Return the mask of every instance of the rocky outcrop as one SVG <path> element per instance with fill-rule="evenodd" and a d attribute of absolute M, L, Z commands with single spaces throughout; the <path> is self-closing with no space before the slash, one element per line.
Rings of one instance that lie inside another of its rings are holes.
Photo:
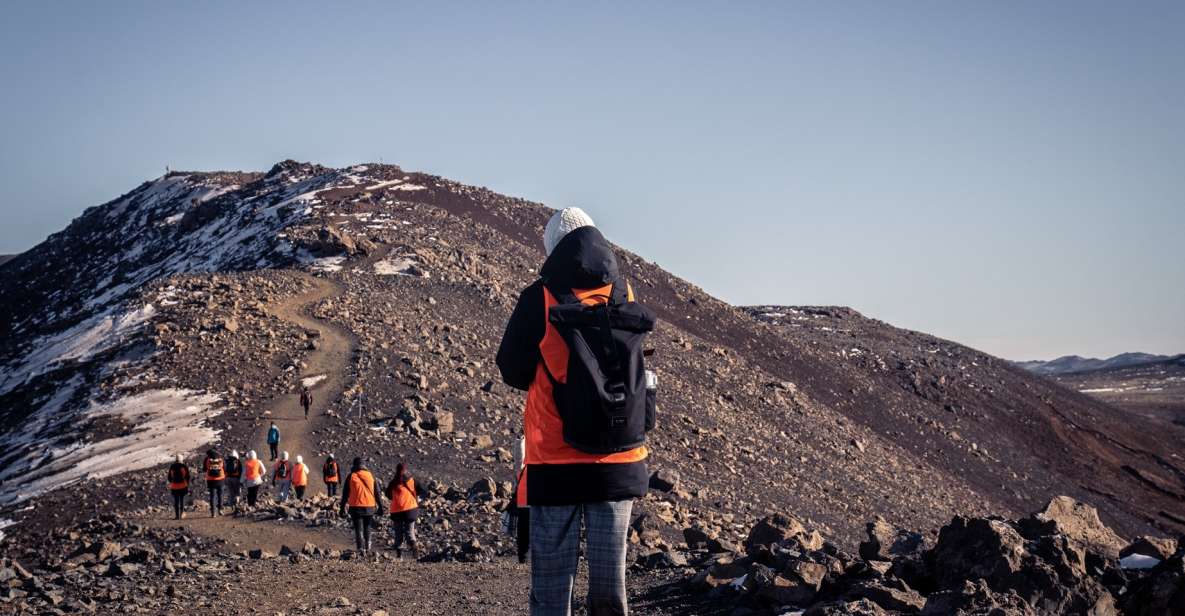
<path fill-rule="evenodd" d="M 780 613 L 797 608 L 807 614 L 919 614 L 927 616 L 1021 616 L 1150 614 L 1185 614 L 1185 549 L 1151 569 L 1124 569 L 1117 558 L 1121 552 L 1162 551 L 1170 544 L 1164 540 L 1143 538 L 1129 546 L 1114 547 L 1115 534 L 1100 522 L 1092 506 L 1059 496 L 1041 511 L 1021 520 L 957 517 L 941 529 L 932 547 L 926 547 L 922 535 L 896 528 L 879 518 L 867 525 L 868 540 L 862 543 L 859 556 L 849 554 L 827 541 L 804 540 L 812 535 L 799 520 L 782 514 L 767 517 L 754 524 L 745 543 L 745 554 L 713 554 L 694 549 L 686 556 L 700 569 L 687 581 L 690 587 L 758 613 Z"/>

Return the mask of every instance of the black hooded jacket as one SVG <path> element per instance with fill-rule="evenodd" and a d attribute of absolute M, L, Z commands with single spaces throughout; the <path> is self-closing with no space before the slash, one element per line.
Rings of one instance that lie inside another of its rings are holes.
<path fill-rule="evenodd" d="M 528 390 L 533 382 L 541 356 L 539 347 L 546 330 L 543 290 L 545 286 L 553 291 L 597 288 L 611 283 L 624 284 L 616 257 L 609 243 L 596 227 L 582 227 L 568 233 L 555 247 L 540 269 L 540 277 L 520 293 L 519 299 L 508 323 L 496 357 L 496 363 L 506 384 L 520 390 Z M 611 464 L 534 464 L 527 466 L 528 505 L 561 505 L 629 499 L 646 495 L 648 476 L 645 461 L 631 463 Z"/>

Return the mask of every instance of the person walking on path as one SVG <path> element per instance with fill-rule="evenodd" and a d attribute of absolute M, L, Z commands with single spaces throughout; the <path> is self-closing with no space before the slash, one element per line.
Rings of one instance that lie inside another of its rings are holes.
<path fill-rule="evenodd" d="M 295 464 L 292 467 L 291 476 L 292 486 L 295 492 L 295 498 L 302 501 L 308 484 L 309 470 L 308 466 L 304 464 L 302 456 L 297 455 Z"/>
<path fill-rule="evenodd" d="M 241 496 L 241 483 L 243 467 L 242 463 L 239 458 L 238 450 L 233 450 L 226 460 L 225 470 L 226 472 L 226 484 L 225 488 L 227 493 L 226 504 L 233 509 L 237 506 Z"/>
<path fill-rule="evenodd" d="M 418 516 L 418 502 L 414 480 L 407 471 L 404 463 L 400 462 L 397 466 L 396 473 L 387 487 L 385 492 L 390 502 L 390 516 L 392 523 L 392 533 L 397 557 L 402 559 L 402 546 L 405 540 L 410 548 L 414 559 L 419 557 L 415 531 L 415 522 Z"/>
<path fill-rule="evenodd" d="M 258 494 L 259 488 L 263 485 L 265 475 L 267 470 L 263 463 L 259 460 L 256 451 L 252 450 L 248 452 L 248 458 L 244 464 L 243 473 L 244 477 L 243 484 L 247 489 L 247 504 L 251 507 L 255 507 L 258 501 Z"/>
<path fill-rule="evenodd" d="M 340 480 L 340 473 L 338 464 L 335 459 L 333 454 L 328 454 L 327 458 L 322 469 L 323 477 L 323 481 L 327 489 L 327 493 L 330 498 L 335 497 Z"/>
<path fill-rule="evenodd" d="M 224 461 L 215 449 L 209 449 L 203 462 L 203 468 L 206 480 L 210 510 L 210 518 L 221 514 L 224 484 L 226 477 Z"/>
<path fill-rule="evenodd" d="M 310 408 L 313 402 L 313 398 L 310 390 L 308 387 L 304 387 L 300 397 L 300 403 L 303 408 L 305 420 L 308 420 Z"/>
<path fill-rule="evenodd" d="M 277 500 L 280 502 L 285 502 L 289 496 L 292 484 L 292 465 L 289 461 L 289 453 L 284 451 L 280 459 L 276 464 L 273 474 L 272 480 L 273 486 L 277 486 Z"/>
<path fill-rule="evenodd" d="M 517 555 L 519 563 L 525 563 L 529 552 L 530 538 L 530 509 L 527 499 L 527 490 L 525 454 L 526 441 L 524 436 L 514 451 L 514 466 L 516 474 L 512 505 L 515 509 L 516 523 L 516 539 Z"/>
<path fill-rule="evenodd" d="M 189 491 L 190 473 L 188 466 L 184 464 L 182 454 L 177 454 L 167 473 L 168 488 L 171 494 L 176 521 L 184 518 L 184 501 Z"/>
<path fill-rule="evenodd" d="M 505 384 L 527 392 L 524 416 L 525 452 L 531 569 L 530 612 L 533 616 L 570 615 L 583 526 L 587 538 L 586 555 L 589 573 L 587 605 L 590 616 L 623 615 L 628 613 L 625 579 L 627 535 L 633 501 L 647 492 L 645 431 L 653 427 L 654 410 L 644 371 L 642 339 L 654 327 L 654 314 L 634 301 L 632 290 L 622 276 L 610 244 L 581 209 L 569 208 L 556 213 L 546 224 L 543 237 L 546 256 L 537 280 L 521 292 L 495 358 Z"/>
<path fill-rule="evenodd" d="M 348 514 L 352 521 L 357 549 L 365 555 L 371 551 L 371 540 L 370 533 L 373 517 L 381 505 L 382 497 L 379 485 L 370 471 L 366 469 L 361 456 L 353 459 L 350 473 L 343 483 L 339 514 L 344 517 Z"/>
<path fill-rule="evenodd" d="M 270 461 L 275 461 L 278 456 L 278 448 L 280 443 L 281 437 L 280 431 L 274 422 L 272 421 L 267 435 L 267 440 L 270 450 Z"/>

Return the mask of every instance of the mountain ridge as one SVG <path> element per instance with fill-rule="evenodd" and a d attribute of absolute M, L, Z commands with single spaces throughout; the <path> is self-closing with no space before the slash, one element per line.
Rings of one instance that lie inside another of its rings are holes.
<path fill-rule="evenodd" d="M 259 401 L 289 394 L 303 376 L 300 365 L 316 338 L 274 319 L 268 308 L 306 290 L 305 274 L 331 279 L 344 290 L 311 310 L 359 337 L 359 351 L 351 358 L 347 393 L 326 402 L 333 424 L 316 444 L 318 452 L 388 444 L 411 456 L 425 473 L 460 486 L 489 474 L 507 474 L 498 458 L 471 457 L 470 435 L 489 436 L 493 449 L 511 447 L 521 398 L 497 384 L 491 358 L 507 313 L 542 259 L 540 232 L 551 210 L 537 203 L 391 165 L 367 164 L 338 169 L 283 160 L 266 173 L 172 173 L 85 213 L 71 225 L 0 270 L 6 300 L 0 302 L 0 361 L 1 441 L 9 490 L 22 470 L 41 463 L 47 442 L 64 449 L 104 441 L 106 434 L 138 429 L 134 417 L 107 427 L 109 402 L 167 387 L 218 396 L 202 420 L 222 446 L 250 444 L 259 427 Z M 682 478 L 681 496 L 645 503 L 653 519 L 700 520 L 730 533 L 731 518 L 788 507 L 846 542 L 859 537 L 864 520 L 882 514 L 912 528 L 934 528 L 955 513 L 1024 512 L 1065 491 L 1096 503 L 1105 519 L 1126 534 L 1179 528 L 1162 514 L 1180 502 L 1185 474 L 1172 457 L 1171 434 L 1147 436 L 1113 409 L 967 347 L 891 326 L 841 307 L 741 309 L 727 304 L 626 250 L 619 252 L 623 266 L 639 295 L 664 320 L 656 336 L 667 418 L 654 435 L 655 468 L 675 470 Z M 419 431 L 444 411 L 455 415 L 467 438 L 425 442 Z M 79 488 L 99 499 L 135 478 L 115 475 Z M 361 390 L 388 414 L 351 416 Z"/>
<path fill-rule="evenodd" d="M 1066 355 L 1050 360 L 1024 360 L 1012 362 L 1017 365 L 1036 374 L 1049 375 L 1069 374 L 1101 370 L 1116 369 L 1154 363 L 1170 359 L 1181 355 L 1162 355 L 1137 352 L 1124 352 L 1105 359 L 1093 358 L 1088 358 L 1076 355 Z"/>

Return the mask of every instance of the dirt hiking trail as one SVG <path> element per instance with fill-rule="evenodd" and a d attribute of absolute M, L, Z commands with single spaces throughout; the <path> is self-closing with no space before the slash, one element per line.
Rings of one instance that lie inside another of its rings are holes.
<path fill-rule="evenodd" d="M 314 434 L 329 427 L 324 413 L 333 401 L 338 400 L 347 387 L 351 357 L 356 347 L 356 339 L 349 330 L 312 316 L 312 312 L 322 301 L 342 296 L 344 288 L 336 281 L 301 272 L 295 272 L 313 286 L 310 290 L 287 299 L 268 309 L 269 314 L 316 335 L 317 346 L 305 359 L 298 382 L 312 377 L 323 377 L 310 387 L 314 402 L 306 420 L 300 402 L 300 384 L 292 391 L 273 399 L 261 408 L 257 417 L 259 427 L 246 449 L 240 449 L 240 456 L 245 458 L 246 450 L 254 449 L 267 468 L 267 480 L 259 493 L 261 501 L 273 498 L 276 492 L 269 481 L 276 463 L 270 459 L 266 436 L 270 422 L 275 422 L 281 433 L 280 452 L 288 451 L 292 463 L 300 454 L 309 469 L 309 482 L 305 497 L 326 493 L 321 471 L 325 453 L 316 449 Z M 307 541 L 328 548 L 344 549 L 353 547 L 352 539 L 340 529 L 310 529 L 297 524 L 254 521 L 250 518 L 228 515 L 210 518 L 206 506 L 186 511 L 185 527 L 202 535 L 227 540 L 232 552 L 259 547 L 276 553 L 283 544 L 298 547 Z M 199 463 L 191 493 L 195 503 L 203 502 L 207 495 Z M 144 520 L 154 526 L 173 526 L 177 523 L 168 512 Z M 343 477 L 348 471 L 350 460 L 338 460 Z"/>

